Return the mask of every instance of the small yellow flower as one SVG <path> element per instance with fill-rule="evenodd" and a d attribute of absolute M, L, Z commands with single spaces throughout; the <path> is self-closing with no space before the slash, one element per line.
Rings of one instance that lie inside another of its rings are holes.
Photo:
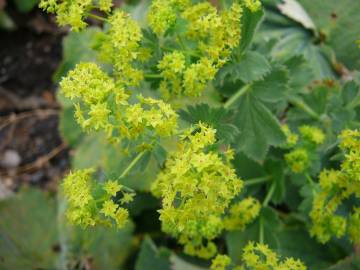
<path fill-rule="evenodd" d="M 104 189 L 109 195 L 114 196 L 121 190 L 123 186 L 121 185 L 116 181 L 106 181 L 108 182 L 104 183 Z"/>
<path fill-rule="evenodd" d="M 319 145 L 323 143 L 325 139 L 325 134 L 318 128 L 305 125 L 303 126 L 301 126 L 299 130 L 302 137 L 306 140 L 312 143 Z"/>
<path fill-rule="evenodd" d="M 101 214 L 102 212 L 105 216 L 115 218 L 115 213 L 118 207 L 117 203 L 116 205 L 112 200 L 108 200 L 104 202 L 101 210 Z"/>
<path fill-rule="evenodd" d="M 285 155 L 285 159 L 288 164 L 293 172 L 296 173 L 300 173 L 306 170 L 309 166 L 310 161 L 308 153 L 306 149 L 302 148 L 298 148 L 294 150 Z"/>
<path fill-rule="evenodd" d="M 245 6 L 251 10 L 253 12 L 255 12 L 261 9 L 261 4 L 260 0 L 244 0 Z"/>
<path fill-rule="evenodd" d="M 218 255 L 212 260 L 211 265 L 211 270 L 225 270 L 227 266 L 231 264 L 231 259 L 226 255 Z"/>
<path fill-rule="evenodd" d="M 123 196 L 124 197 L 120 200 L 121 204 L 126 204 L 132 202 L 134 198 L 135 194 L 133 193 L 124 193 Z"/>
<path fill-rule="evenodd" d="M 114 216 L 117 226 L 118 229 L 122 228 L 127 223 L 129 214 L 127 210 L 123 208 L 119 207 L 117 211 L 115 217 Z"/>

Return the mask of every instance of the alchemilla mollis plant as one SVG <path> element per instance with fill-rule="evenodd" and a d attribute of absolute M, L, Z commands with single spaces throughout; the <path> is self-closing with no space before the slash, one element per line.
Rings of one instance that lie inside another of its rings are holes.
<path fill-rule="evenodd" d="M 173 240 L 176 252 L 192 256 L 214 270 L 239 269 L 308 269 L 305 262 L 314 262 L 286 252 L 286 245 L 282 239 L 301 232 L 311 241 L 324 244 L 327 251 L 343 245 L 358 252 L 360 242 L 360 74 L 349 71 L 346 78 L 339 76 L 328 61 L 326 67 L 313 65 L 309 56 L 299 51 L 285 51 L 278 36 L 283 30 L 275 25 L 276 15 L 264 15 L 264 9 L 271 9 L 274 1 L 247 0 L 221 1 L 161 0 L 145 1 L 140 16 L 128 6 L 118 6 L 109 0 L 41 0 L 40 7 L 50 13 L 54 13 L 60 26 L 70 26 L 75 35 L 92 34 L 84 49 L 92 54 L 82 59 L 60 80 L 60 95 L 70 106 L 74 120 L 86 138 L 101 138 L 103 148 L 111 150 L 95 153 L 97 161 L 69 173 L 62 185 L 67 204 L 67 218 L 70 223 L 86 228 L 96 226 L 114 227 L 120 230 L 132 220 L 132 205 L 136 202 L 138 193 L 151 193 L 158 201 L 157 213 L 162 237 Z M 142 188 L 130 182 L 146 177 L 150 179 Z M 299 255 L 306 248 L 300 244 L 296 247 Z M 102 27 L 88 26 L 95 22 Z"/>

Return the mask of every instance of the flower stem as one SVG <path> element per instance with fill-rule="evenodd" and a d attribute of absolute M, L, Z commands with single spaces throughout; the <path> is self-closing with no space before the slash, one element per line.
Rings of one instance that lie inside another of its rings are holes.
<path fill-rule="evenodd" d="M 308 115 L 317 120 L 320 120 L 320 115 L 319 115 L 312 109 L 303 101 L 300 99 L 294 98 L 290 98 L 289 101 L 290 103 L 307 113 Z"/>
<path fill-rule="evenodd" d="M 88 13 L 90 14 L 88 16 L 95 19 L 105 22 L 109 21 L 105 18 L 92 13 Z"/>
<path fill-rule="evenodd" d="M 144 74 L 144 77 L 147 78 L 162 78 L 162 75 L 160 74 Z"/>
<path fill-rule="evenodd" d="M 250 186 L 263 183 L 268 182 L 271 178 L 272 177 L 268 175 L 266 176 L 255 178 L 249 179 L 244 181 L 244 185 L 246 186 Z"/>
<path fill-rule="evenodd" d="M 139 153 L 132 161 L 123 172 L 120 176 L 119 178 L 123 178 L 123 177 L 127 176 L 127 175 L 137 163 L 142 157 L 144 155 L 146 151 L 143 151 Z"/>
<path fill-rule="evenodd" d="M 311 177 L 307 172 L 305 175 L 305 176 L 307 180 L 311 187 L 313 197 L 315 197 L 316 193 L 315 187 L 315 183 L 313 181 Z"/>
<path fill-rule="evenodd" d="M 275 190 L 275 182 L 273 182 L 263 202 L 262 206 L 264 207 L 268 206 L 268 204 L 270 201 L 272 197 Z"/>
<path fill-rule="evenodd" d="M 262 217 L 260 217 L 259 222 L 259 242 L 260 244 L 264 244 L 264 228 L 263 221 Z"/>
<path fill-rule="evenodd" d="M 230 97 L 224 105 L 224 108 L 228 108 L 234 104 L 239 98 L 250 90 L 250 84 L 246 85 L 237 91 L 234 95 Z"/>

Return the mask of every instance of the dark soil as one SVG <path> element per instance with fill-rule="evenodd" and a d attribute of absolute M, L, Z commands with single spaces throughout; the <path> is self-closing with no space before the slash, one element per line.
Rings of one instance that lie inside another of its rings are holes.
<path fill-rule="evenodd" d="M 20 14 L 10 4 L 5 9 L 14 20 L 17 26 L 15 31 L 0 30 L 0 186 L 15 189 L 25 183 L 43 186 L 56 186 L 50 184 L 56 182 L 68 168 L 68 151 L 58 132 L 58 118 L 59 106 L 56 102 L 56 86 L 52 80 L 52 76 L 61 60 L 61 43 L 63 35 L 53 22 L 53 18 L 49 17 L 37 9 L 27 14 Z"/>

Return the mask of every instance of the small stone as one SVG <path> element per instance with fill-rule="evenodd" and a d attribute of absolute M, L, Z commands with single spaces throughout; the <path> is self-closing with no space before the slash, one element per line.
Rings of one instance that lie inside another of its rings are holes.
<path fill-rule="evenodd" d="M 19 166 L 21 162 L 21 158 L 18 153 L 17 151 L 9 149 L 5 151 L 0 161 L 1 166 L 5 168 L 15 168 Z"/>

